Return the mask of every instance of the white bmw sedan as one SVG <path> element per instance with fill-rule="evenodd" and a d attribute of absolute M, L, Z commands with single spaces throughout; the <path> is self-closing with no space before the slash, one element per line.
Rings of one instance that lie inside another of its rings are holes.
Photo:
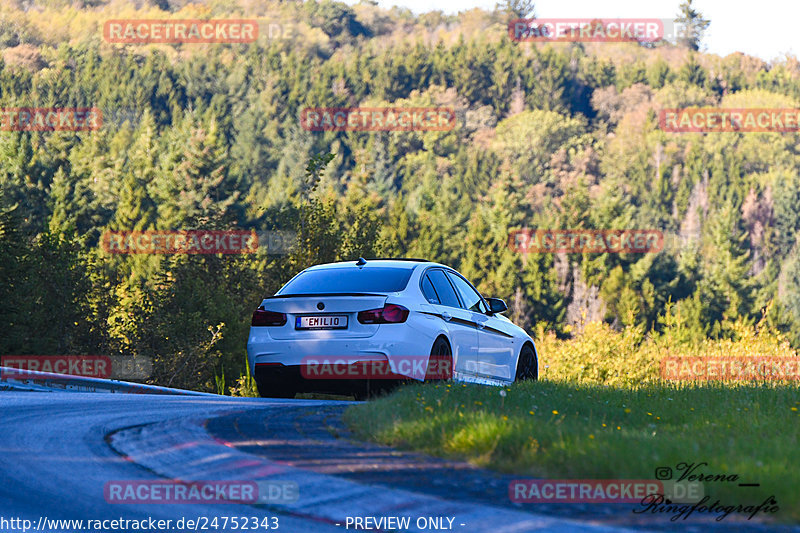
<path fill-rule="evenodd" d="M 538 356 L 532 337 L 501 314 L 507 310 L 506 303 L 496 298 L 484 299 L 467 279 L 446 265 L 420 260 L 362 260 L 316 265 L 297 274 L 273 296 L 265 298 L 253 315 L 247 348 L 249 365 L 263 397 L 293 397 L 298 392 L 321 392 L 348 393 L 362 398 L 397 381 L 453 379 L 459 381 L 499 385 L 521 380 L 538 378 Z"/>

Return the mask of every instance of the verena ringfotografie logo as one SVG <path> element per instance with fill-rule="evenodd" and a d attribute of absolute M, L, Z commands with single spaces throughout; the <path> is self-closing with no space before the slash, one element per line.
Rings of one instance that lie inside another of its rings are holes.
<path fill-rule="evenodd" d="M 456 116 L 454 108 L 442 107 L 430 107 L 416 108 L 394 107 L 376 108 L 360 107 L 350 108 L 304 108 L 300 114 L 300 121 L 303 128 L 310 131 L 450 131 L 456 126 Z"/>
<path fill-rule="evenodd" d="M 453 377 L 452 359 L 448 356 L 425 355 L 423 356 L 394 356 L 387 360 L 376 360 L 370 361 L 356 360 L 346 357 L 306 357 L 302 359 L 300 367 L 301 375 L 306 379 L 337 379 L 348 380 L 377 379 L 395 380 L 412 378 L 431 380 L 445 380 Z"/>
<path fill-rule="evenodd" d="M 233 19 L 211 19 L 207 20 L 193 19 L 153 19 L 147 20 L 137 19 L 106 20 L 103 30 L 104 39 L 110 43 L 129 43 L 134 44 L 157 43 L 253 43 L 258 37 L 259 24 L 257 20 Z"/>
<path fill-rule="evenodd" d="M 576 18 L 555 18 L 551 19 L 516 19 L 509 22 L 508 27 L 509 35 L 512 40 L 519 42 L 654 42 L 664 39 L 664 23 L 661 19 L 615 18 L 604 19 Z"/>
<path fill-rule="evenodd" d="M 668 132 L 796 132 L 800 131 L 800 109 L 788 108 L 686 108 L 682 109 L 662 109 L 659 113 L 659 125 L 662 130 Z"/>
<path fill-rule="evenodd" d="M 41 372 L 107 379 L 145 379 L 151 376 L 152 370 L 152 359 L 144 356 L 131 357 L 94 355 L 2 355 L 0 359 L 0 367 L 4 367 L 1 372 L 4 377 L 22 379 L 32 379 L 38 377 L 33 372 Z"/>
<path fill-rule="evenodd" d="M 758 380 L 795 381 L 800 380 L 800 358 L 794 357 L 667 357 L 661 361 L 661 374 L 663 379 L 676 381 L 715 380 L 721 381 L 736 380 Z"/>
<path fill-rule="evenodd" d="M 696 502 L 703 497 L 703 484 L 696 482 L 677 482 L 654 480 L 609 479 L 526 479 L 512 481 L 509 485 L 509 497 L 513 502 L 522 503 L 639 503 L 649 496 L 664 495 L 674 501 Z"/>
<path fill-rule="evenodd" d="M 103 125 L 102 112 L 97 108 L 61 108 L 57 107 L 41 108 L 25 107 L 27 108 L 0 108 L 0 131 L 87 131 L 98 130 Z"/>
<path fill-rule="evenodd" d="M 522 229 L 511 231 L 509 235 L 509 245 L 512 250 L 521 253 L 637 253 L 659 252 L 663 247 L 664 241 L 663 232 L 656 230 L 587 230 L 583 229 L 565 230 L 540 230 Z"/>
<path fill-rule="evenodd" d="M 723 503 L 718 499 L 711 503 L 711 496 L 705 496 L 687 501 L 681 501 L 668 494 L 650 494 L 641 501 L 641 508 L 633 510 L 637 514 L 671 514 L 670 521 L 674 522 L 680 519 L 685 520 L 694 513 L 716 515 L 715 521 L 720 522 L 733 513 L 747 515 L 746 519 L 750 520 L 760 512 L 767 514 L 775 513 L 780 510 L 774 495 L 769 496 L 757 505 L 746 493 L 752 487 L 759 487 L 760 483 L 741 483 L 738 474 L 732 473 L 706 473 L 701 469 L 709 464 L 705 462 L 679 462 L 675 468 L 678 472 L 682 472 L 675 482 L 676 486 L 687 481 L 692 484 L 707 483 L 712 485 L 721 484 L 732 484 L 744 489 L 743 494 L 751 502 L 747 504 L 738 503 L 732 504 L 727 502 Z M 660 466 L 655 469 L 656 478 L 666 485 L 672 481 L 673 475 L 673 469 L 669 466 Z M 693 505 L 675 505 L 679 503 L 689 503 Z"/>
<path fill-rule="evenodd" d="M 299 499 L 299 488 L 296 482 L 276 480 L 250 481 L 224 481 L 218 480 L 196 481 L 149 480 L 147 481 L 110 481 L 104 485 L 104 495 L 106 502 L 113 504 L 184 504 L 241 503 L 249 504 L 258 503 L 293 503 Z"/>

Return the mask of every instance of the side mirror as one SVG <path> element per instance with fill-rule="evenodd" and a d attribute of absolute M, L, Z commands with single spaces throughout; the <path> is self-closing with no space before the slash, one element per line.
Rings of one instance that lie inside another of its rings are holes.
<path fill-rule="evenodd" d="M 489 309 L 491 314 L 495 314 L 504 312 L 508 310 L 506 303 L 502 299 L 496 298 L 488 298 L 487 301 L 489 305 Z"/>

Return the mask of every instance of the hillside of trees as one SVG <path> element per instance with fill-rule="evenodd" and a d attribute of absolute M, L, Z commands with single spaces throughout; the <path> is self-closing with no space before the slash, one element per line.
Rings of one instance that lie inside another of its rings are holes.
<path fill-rule="evenodd" d="M 514 9 L 473 10 L 454 15 L 381 9 L 367 0 L 351 7 L 339 2 L 123 0 L 10 0 L 0 5 L 0 107 L 97 107 L 103 111 L 103 127 L 96 131 L 0 131 L 0 354 L 102 354 L 153 357 L 153 383 L 214 391 L 243 373 L 246 338 L 252 309 L 299 270 L 314 263 L 368 257 L 416 256 L 449 264 L 474 281 L 485 295 L 506 299 L 510 318 L 533 333 L 549 331 L 564 339 L 581 331 L 587 321 L 601 321 L 616 329 L 634 325 L 648 332 L 676 323 L 687 342 L 736 337 L 740 324 L 765 323 L 800 347 L 800 137 L 795 133 L 667 133 L 658 128 L 658 110 L 691 106 L 800 108 L 800 64 L 794 56 L 768 63 L 740 53 L 721 58 L 695 49 L 697 43 L 518 43 L 506 31 Z M 291 255 L 110 255 L 98 243 L 104 231 L 200 229 L 296 230 L 300 244 Z M 103 39 L 103 22 L 123 18 L 258 18 L 262 32 L 252 44 L 111 44 Z M 298 116 L 304 107 L 445 106 L 455 108 L 459 123 L 451 131 L 401 132 L 312 132 L 301 128 Z M 649 254 L 519 254 L 508 247 L 509 231 L 522 228 L 660 229 L 666 236 L 663 251 Z"/>

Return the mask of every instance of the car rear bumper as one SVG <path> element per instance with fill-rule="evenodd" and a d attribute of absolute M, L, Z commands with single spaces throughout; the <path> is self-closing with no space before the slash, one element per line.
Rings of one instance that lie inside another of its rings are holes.
<path fill-rule="evenodd" d="M 403 325 L 393 325 L 367 339 L 336 338 L 280 340 L 273 339 L 261 328 L 252 328 L 247 346 L 249 364 L 254 376 L 258 367 L 297 367 L 298 371 L 304 365 L 314 364 L 319 365 L 336 363 L 340 365 L 368 362 L 383 362 L 396 374 L 411 379 L 424 380 L 427 362 L 433 341 L 433 337 Z M 317 376 L 306 376 L 307 380 L 315 380 Z M 347 379 L 335 375 L 334 379 Z"/>
<path fill-rule="evenodd" d="M 267 386 L 271 383 L 280 383 L 291 388 L 297 393 L 310 392 L 341 394 L 347 395 L 352 394 L 369 395 L 370 391 L 389 390 L 397 384 L 405 380 L 395 379 L 391 380 L 387 379 L 372 380 L 368 379 L 306 379 L 306 374 L 301 365 L 285 365 L 277 364 L 258 364 L 253 375 L 259 383 Z"/>

